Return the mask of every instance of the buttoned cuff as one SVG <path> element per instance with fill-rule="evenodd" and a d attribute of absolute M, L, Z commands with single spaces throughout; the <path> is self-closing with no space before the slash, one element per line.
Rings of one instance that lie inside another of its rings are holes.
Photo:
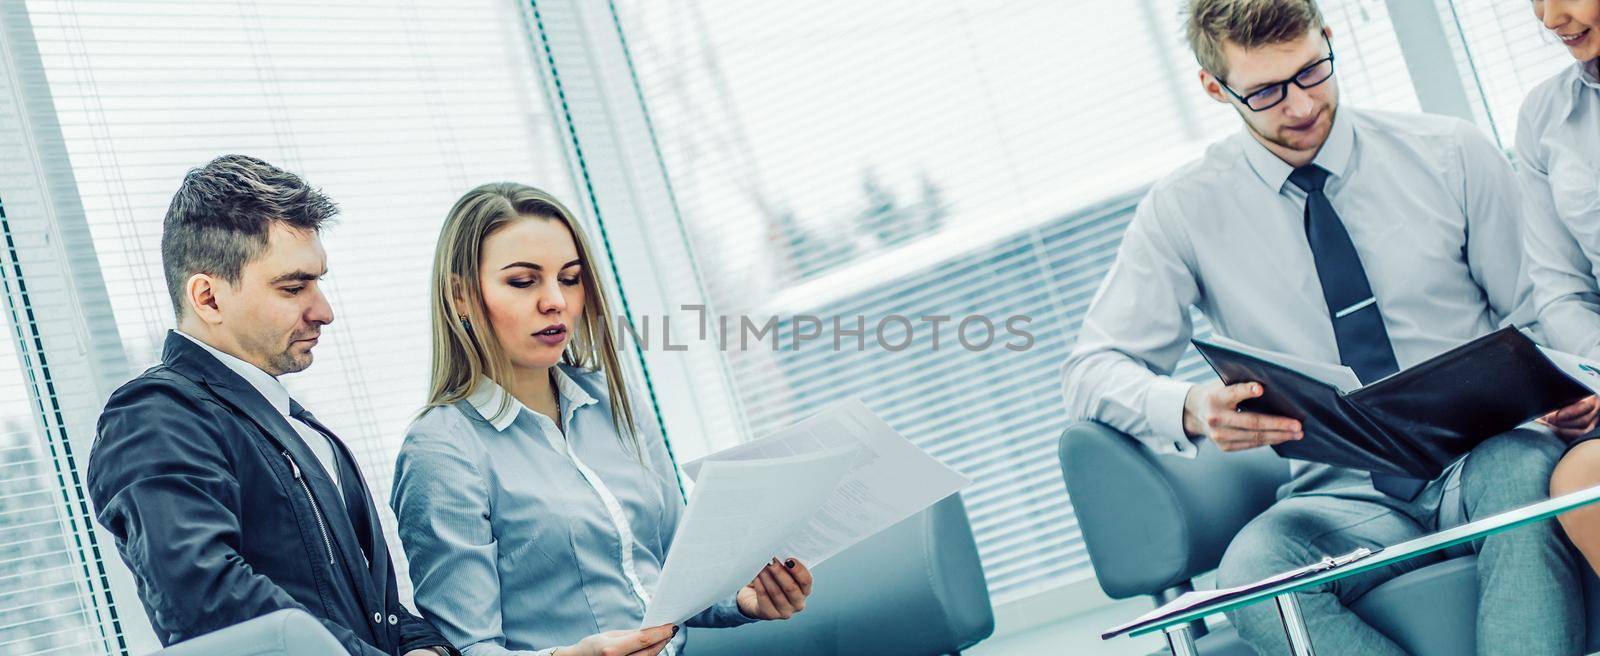
<path fill-rule="evenodd" d="M 737 600 L 737 594 L 728 597 L 709 608 L 704 614 L 711 628 L 730 628 L 753 622 L 762 621 L 758 618 L 753 618 L 745 615 L 738 605 Z"/>
<path fill-rule="evenodd" d="M 1157 454 L 1194 458 L 1198 455 L 1198 450 L 1194 440 L 1185 433 L 1183 425 L 1184 402 L 1194 383 L 1166 378 L 1161 378 L 1152 382 L 1147 392 L 1144 411 L 1152 433 L 1135 437 Z"/>

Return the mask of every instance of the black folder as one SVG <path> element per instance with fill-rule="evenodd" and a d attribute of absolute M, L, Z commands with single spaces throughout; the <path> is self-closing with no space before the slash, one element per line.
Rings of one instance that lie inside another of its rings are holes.
<path fill-rule="evenodd" d="M 1193 340 L 1197 349 L 1226 384 L 1255 381 L 1263 385 L 1263 395 L 1239 404 L 1246 411 L 1290 417 L 1302 421 L 1304 438 L 1272 447 L 1280 456 L 1430 481 L 1482 441 L 1595 393 L 1563 371 L 1518 330 L 1508 326 L 1348 393 L 1283 365 L 1204 340 Z"/>

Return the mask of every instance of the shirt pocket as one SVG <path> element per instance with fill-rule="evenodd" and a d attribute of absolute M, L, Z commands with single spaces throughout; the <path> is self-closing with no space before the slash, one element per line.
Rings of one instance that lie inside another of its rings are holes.
<path fill-rule="evenodd" d="M 1586 155 L 1571 149 L 1561 148 L 1553 151 L 1549 166 L 1549 179 L 1554 209 L 1563 222 L 1574 234 L 1592 239 L 1600 238 L 1600 169 L 1592 159 L 1600 155 Z M 1600 243 L 1585 243 L 1585 249 L 1600 249 Z"/>

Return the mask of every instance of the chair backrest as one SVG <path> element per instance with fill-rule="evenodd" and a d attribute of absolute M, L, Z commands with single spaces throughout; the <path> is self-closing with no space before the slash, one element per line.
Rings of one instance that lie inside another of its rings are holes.
<path fill-rule="evenodd" d="M 825 654 L 919 655 L 956 653 L 988 637 L 995 628 L 986 583 L 960 495 L 953 495 L 926 510 L 850 548 L 814 569 L 815 589 L 804 611 L 790 620 L 755 623 L 732 629 L 690 629 L 688 651 L 696 656 L 733 656 L 737 655 L 794 656 Z"/>
<path fill-rule="evenodd" d="M 320 622 L 304 611 L 291 609 L 277 611 L 176 644 L 166 649 L 156 652 L 151 656 L 301 656 L 311 654 L 343 654 L 347 651 Z"/>
<path fill-rule="evenodd" d="M 1289 463 L 1268 449 L 1226 454 L 1202 440 L 1198 457 L 1157 456 L 1127 435 L 1098 423 L 1085 421 L 1067 428 L 1060 441 L 1060 456 L 1064 480 L 1099 584 L 1109 597 L 1120 598 L 1154 594 L 1215 568 L 1228 544 L 1241 527 L 1275 501 L 1277 487 L 1289 480 Z"/>

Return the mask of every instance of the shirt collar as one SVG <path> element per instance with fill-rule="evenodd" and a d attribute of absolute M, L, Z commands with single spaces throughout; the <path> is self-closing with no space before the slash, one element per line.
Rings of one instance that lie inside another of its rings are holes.
<path fill-rule="evenodd" d="M 1336 109 L 1330 133 L 1312 163 L 1319 166 L 1336 178 L 1344 178 L 1353 150 L 1354 128 L 1346 114 L 1347 110 Z M 1241 137 L 1244 141 L 1243 148 L 1247 161 L 1262 181 L 1275 191 L 1281 191 L 1294 169 L 1272 152 L 1250 133 L 1247 126 Z"/>
<path fill-rule="evenodd" d="M 173 331 L 190 340 L 208 352 L 228 368 L 240 376 L 262 395 L 274 409 L 284 416 L 288 416 L 290 411 L 290 397 L 288 391 L 278 379 L 256 366 L 232 355 L 219 350 L 199 339 L 180 330 Z"/>
<path fill-rule="evenodd" d="M 1560 118 L 1569 118 L 1584 101 L 1585 94 L 1600 93 L 1600 64 L 1600 60 L 1586 62 L 1576 62 L 1560 74 L 1560 79 L 1568 81 L 1564 84 L 1571 92 L 1559 96 L 1557 114 Z"/>
<path fill-rule="evenodd" d="M 476 389 L 467 399 L 469 404 L 498 431 L 504 432 L 526 407 L 488 377 L 480 377 Z M 596 399 L 570 376 L 559 364 L 553 370 L 565 425 L 570 425 L 570 418 L 575 409 L 596 403 Z"/>

